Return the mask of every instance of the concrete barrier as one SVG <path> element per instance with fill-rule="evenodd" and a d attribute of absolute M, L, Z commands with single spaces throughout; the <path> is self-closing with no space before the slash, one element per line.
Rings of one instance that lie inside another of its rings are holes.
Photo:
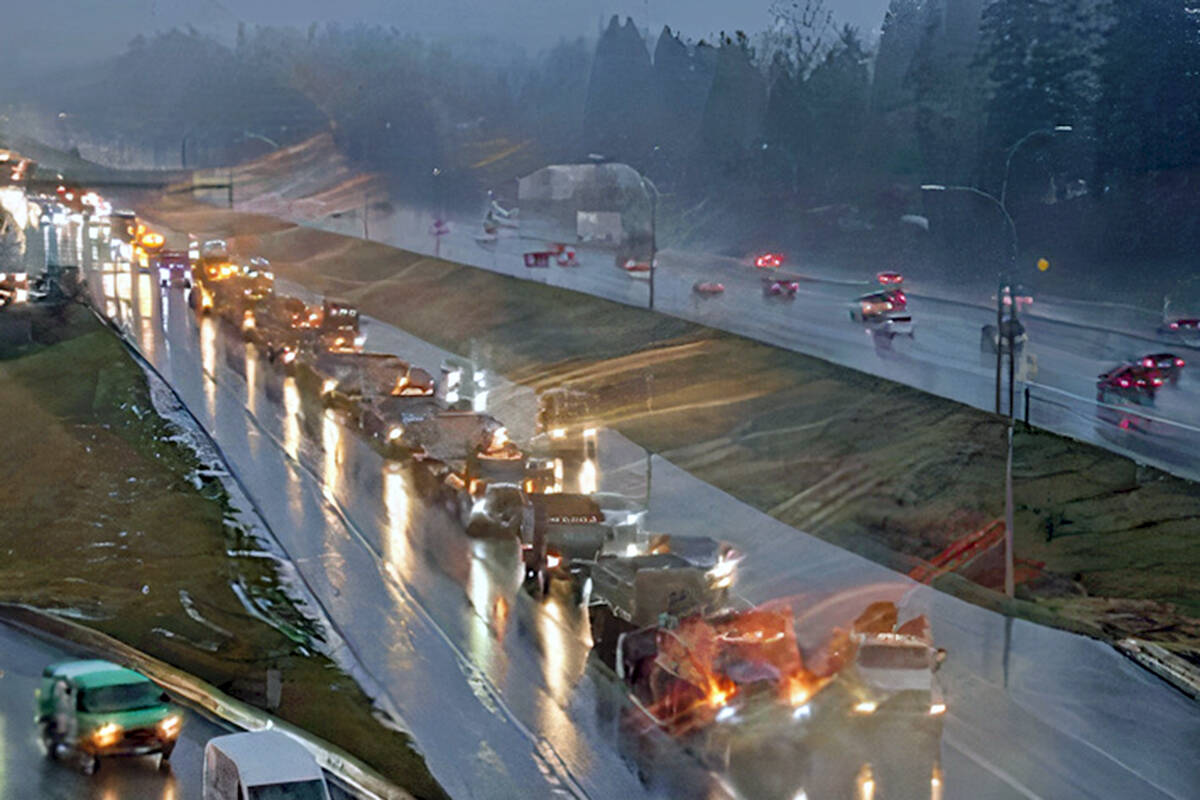
<path fill-rule="evenodd" d="M 299 728 L 227 695 L 205 682 L 107 635 L 52 613 L 20 604 L 0 603 L 0 621 L 56 643 L 65 643 L 134 669 L 150 678 L 167 690 L 173 698 L 245 730 L 253 731 L 271 728 L 290 736 L 308 749 L 321 766 L 361 797 L 371 800 L 413 800 L 413 796 L 395 785 L 351 754 L 310 734 Z"/>

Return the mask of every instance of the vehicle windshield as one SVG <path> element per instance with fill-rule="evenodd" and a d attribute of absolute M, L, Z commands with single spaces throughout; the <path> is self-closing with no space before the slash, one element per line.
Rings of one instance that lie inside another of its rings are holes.
<path fill-rule="evenodd" d="M 876 645 L 866 645 L 859 648 L 857 662 L 860 667 L 880 669 L 928 669 L 930 665 L 930 659 L 928 650 L 922 647 L 903 647 Z"/>
<path fill-rule="evenodd" d="M 155 707 L 162 704 L 162 692 L 153 682 L 145 681 L 85 689 L 80 692 L 78 702 L 78 710 L 88 713 L 108 713 Z"/>
<path fill-rule="evenodd" d="M 319 780 L 309 780 L 274 784 L 250 787 L 248 793 L 250 800 L 327 800 L 323 782 Z"/>

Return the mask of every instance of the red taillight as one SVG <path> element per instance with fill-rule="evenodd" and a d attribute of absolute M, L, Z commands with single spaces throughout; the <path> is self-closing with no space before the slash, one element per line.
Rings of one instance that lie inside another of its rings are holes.
<path fill-rule="evenodd" d="M 1163 380 L 1160 378 L 1154 378 L 1152 383 L 1156 386 L 1160 386 L 1163 384 Z"/>
<path fill-rule="evenodd" d="M 1185 365 L 1185 361 L 1184 360 L 1180 358 L 1176 358 L 1175 360 L 1175 364 L 1177 367 L 1181 367 Z"/>
<path fill-rule="evenodd" d="M 1180 325 L 1176 322 L 1172 322 L 1169 326 L 1172 330 L 1178 329 Z"/>
<path fill-rule="evenodd" d="M 1154 359 L 1146 357 L 1142 361 L 1143 366 L 1149 367 L 1153 367 L 1155 364 Z"/>
<path fill-rule="evenodd" d="M 1128 387 L 1130 386 L 1130 382 L 1126 379 L 1120 379 L 1119 384 L 1122 387 Z"/>

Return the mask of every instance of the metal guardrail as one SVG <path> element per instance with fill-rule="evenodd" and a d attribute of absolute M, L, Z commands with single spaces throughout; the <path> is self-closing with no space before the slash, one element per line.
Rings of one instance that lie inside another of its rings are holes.
<path fill-rule="evenodd" d="M 0 603 L 0 620 L 39 637 L 68 643 L 134 669 L 150 678 L 187 704 L 242 729 L 251 731 L 273 729 L 291 737 L 311 752 L 320 766 L 366 800 L 414 800 L 412 795 L 391 783 L 364 763 L 345 751 L 316 737 L 297 727 L 227 695 L 209 684 L 105 634 L 46 611 L 19 604 Z"/>

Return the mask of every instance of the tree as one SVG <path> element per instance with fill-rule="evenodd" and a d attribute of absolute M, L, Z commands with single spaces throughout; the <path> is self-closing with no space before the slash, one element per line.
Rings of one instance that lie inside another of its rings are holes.
<path fill-rule="evenodd" d="M 1083 125 L 1094 102 L 1093 46 L 1086 0 L 995 0 L 982 11 L 980 64 L 987 71 L 989 87 L 985 141 L 989 173 L 997 175 L 1011 146 L 1030 131 L 1063 123 Z"/>
<path fill-rule="evenodd" d="M 1200 139 L 1200 31 L 1195 4 L 1186 0 L 1147 0 L 1134 4 L 1113 2 L 1104 9 L 1110 21 L 1100 45 L 1100 98 L 1094 118 L 1099 146 L 1095 183 L 1103 186 L 1105 248 L 1110 252 L 1158 252 L 1170 254 L 1192 253 L 1200 242 L 1196 196 L 1190 171 L 1200 165 L 1196 144 Z"/>
<path fill-rule="evenodd" d="M 878 114 L 911 104 L 915 98 L 912 83 L 906 79 L 921 40 L 921 0 L 891 0 L 883 23 L 881 36 L 875 62 L 872 96 L 872 107 Z"/>
<path fill-rule="evenodd" d="M 1200 4 L 1179 0 L 1142 0 L 1138 3 L 1112 2 L 1105 8 L 1111 19 L 1100 49 L 1100 102 L 1097 108 L 1096 123 L 1101 146 L 1101 168 L 1106 171 L 1144 172 L 1200 164 L 1196 144 L 1200 126 Z"/>

